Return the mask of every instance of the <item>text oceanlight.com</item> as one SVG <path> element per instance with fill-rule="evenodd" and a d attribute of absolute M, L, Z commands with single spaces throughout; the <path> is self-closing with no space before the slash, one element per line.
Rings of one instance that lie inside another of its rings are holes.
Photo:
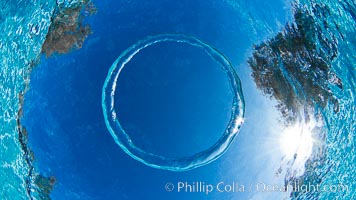
<path fill-rule="evenodd" d="M 214 184 L 208 183 L 202 181 L 192 182 L 186 182 L 182 181 L 174 184 L 170 182 L 165 185 L 165 190 L 169 192 L 190 193 L 203 193 L 208 194 L 213 192 L 228 193 L 251 192 L 323 192 L 332 193 L 345 192 L 349 191 L 349 186 L 341 184 L 332 185 L 310 184 L 302 184 L 298 181 L 292 182 L 286 185 L 272 184 L 261 182 L 250 184 L 242 184 L 238 182 L 225 182 L 221 181 Z"/>

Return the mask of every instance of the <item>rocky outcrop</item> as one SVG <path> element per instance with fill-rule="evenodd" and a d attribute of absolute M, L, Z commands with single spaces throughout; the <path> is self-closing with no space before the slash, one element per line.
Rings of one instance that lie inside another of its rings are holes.
<path fill-rule="evenodd" d="M 96 13 L 97 11 L 92 2 L 88 0 L 84 0 L 69 7 L 62 8 L 62 6 L 58 5 L 56 10 L 53 15 L 51 21 L 52 21 L 45 41 L 42 47 L 42 52 L 48 57 L 55 53 L 62 54 L 67 53 L 74 49 L 78 49 L 82 47 L 84 41 L 91 32 L 91 29 L 89 25 L 84 25 L 83 20 L 86 15 L 91 15 Z"/>
<path fill-rule="evenodd" d="M 334 111 L 338 113 L 338 102 L 330 90 L 329 85 L 332 84 L 342 89 L 342 81 L 331 71 L 331 63 L 338 57 L 338 51 L 337 47 L 338 41 L 334 35 L 327 31 L 329 24 L 326 17 L 331 13 L 326 6 L 316 4 L 311 10 L 299 5 L 294 5 L 294 23 L 287 24 L 282 32 L 278 33 L 275 37 L 260 44 L 255 46 L 253 55 L 248 62 L 253 71 L 252 75 L 258 88 L 262 90 L 265 94 L 278 100 L 279 104 L 278 107 L 286 121 L 294 121 L 298 116 L 299 112 L 309 106 L 313 108 L 316 106 L 324 107 L 329 103 L 334 104 Z"/>

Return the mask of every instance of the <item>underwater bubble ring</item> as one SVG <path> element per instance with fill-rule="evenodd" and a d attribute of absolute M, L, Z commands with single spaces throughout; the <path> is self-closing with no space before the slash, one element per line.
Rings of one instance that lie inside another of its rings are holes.
<path fill-rule="evenodd" d="M 238 133 L 242 125 L 243 121 L 245 106 L 240 80 L 231 64 L 225 56 L 217 50 L 206 43 L 194 37 L 184 35 L 172 34 L 161 34 L 163 35 L 152 36 L 138 42 L 124 51 L 115 61 L 110 68 L 102 89 L 102 105 L 104 117 L 107 128 L 115 141 L 123 151 L 133 158 L 151 167 L 165 170 L 176 171 L 184 171 L 193 169 L 210 163 L 220 157 L 228 148 Z M 220 65 L 228 77 L 233 97 L 230 120 L 224 132 L 215 144 L 208 148 L 191 156 L 176 158 L 168 158 L 158 155 L 146 152 L 135 145 L 120 123 L 114 107 L 115 103 L 115 96 L 117 81 L 122 70 L 131 59 L 138 53 L 145 48 L 161 42 L 170 42 L 185 43 L 200 48 L 216 62 Z"/>

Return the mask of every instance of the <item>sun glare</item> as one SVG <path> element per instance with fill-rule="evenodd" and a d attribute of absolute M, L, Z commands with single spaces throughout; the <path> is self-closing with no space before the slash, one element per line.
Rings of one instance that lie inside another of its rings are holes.
<path fill-rule="evenodd" d="M 312 152 L 313 142 L 312 131 L 311 131 L 314 126 L 310 124 L 301 124 L 299 123 L 289 127 L 286 127 L 282 134 L 279 141 L 281 150 L 284 155 L 290 158 L 295 156 L 305 158 L 310 156 Z"/>

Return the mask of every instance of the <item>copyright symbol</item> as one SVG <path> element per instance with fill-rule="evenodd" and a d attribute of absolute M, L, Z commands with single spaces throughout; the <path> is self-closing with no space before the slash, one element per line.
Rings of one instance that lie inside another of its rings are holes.
<path fill-rule="evenodd" d="M 172 192 L 174 189 L 174 184 L 169 182 L 170 183 L 166 183 L 165 188 L 166 191 L 168 192 Z"/>

